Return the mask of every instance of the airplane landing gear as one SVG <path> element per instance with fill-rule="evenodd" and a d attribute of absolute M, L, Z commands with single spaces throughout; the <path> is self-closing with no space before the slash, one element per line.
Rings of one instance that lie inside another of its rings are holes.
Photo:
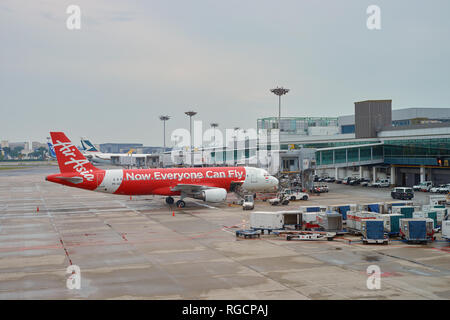
<path fill-rule="evenodd" d="M 174 202 L 174 198 L 169 196 L 168 198 L 167 196 L 165 200 L 167 204 L 173 204 Z"/>
<path fill-rule="evenodd" d="M 179 200 L 176 202 L 176 206 L 179 208 L 184 208 L 186 204 L 185 203 L 183 200 Z"/>

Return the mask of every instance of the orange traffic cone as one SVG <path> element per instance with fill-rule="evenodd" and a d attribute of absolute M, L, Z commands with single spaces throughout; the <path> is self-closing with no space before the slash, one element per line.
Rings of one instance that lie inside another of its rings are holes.
<path fill-rule="evenodd" d="M 39 205 L 37 208 L 37 212 L 39 212 Z"/>
<path fill-rule="evenodd" d="M 175 216 L 175 213 L 173 209 L 173 213 L 172 216 Z"/>

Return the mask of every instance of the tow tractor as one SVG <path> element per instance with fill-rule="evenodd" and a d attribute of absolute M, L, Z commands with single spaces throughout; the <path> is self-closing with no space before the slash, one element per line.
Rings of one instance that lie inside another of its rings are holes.
<path fill-rule="evenodd" d="M 288 205 L 289 203 L 289 196 L 284 192 L 278 192 L 276 198 L 270 199 L 267 201 L 272 205 L 278 205 L 280 204 L 284 205 Z"/>
<path fill-rule="evenodd" d="M 309 198 L 308 194 L 299 190 L 293 189 L 286 189 L 282 191 L 287 195 L 288 199 L 292 201 L 299 200 L 308 200 Z"/>
<path fill-rule="evenodd" d="M 243 203 L 242 204 L 243 210 L 253 210 L 254 208 L 254 200 L 253 195 L 244 195 Z"/>

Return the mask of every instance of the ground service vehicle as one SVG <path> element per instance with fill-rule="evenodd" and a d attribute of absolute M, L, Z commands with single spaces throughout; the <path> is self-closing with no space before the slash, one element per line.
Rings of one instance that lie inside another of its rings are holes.
<path fill-rule="evenodd" d="M 396 187 L 392 189 L 391 193 L 391 197 L 394 199 L 406 200 L 410 200 L 414 197 L 414 193 L 412 188 L 406 187 Z"/>
<path fill-rule="evenodd" d="M 432 187 L 432 182 L 430 181 L 425 181 L 419 184 L 420 185 L 415 185 L 413 186 L 413 190 L 418 191 L 422 191 L 429 192 Z"/>
<path fill-rule="evenodd" d="M 253 210 L 254 208 L 254 200 L 253 195 L 246 195 L 244 196 L 243 205 L 242 203 L 243 210 Z"/>
<path fill-rule="evenodd" d="M 287 195 L 289 200 L 293 201 L 298 200 L 308 200 L 309 198 L 308 194 L 300 191 L 299 190 L 285 189 L 283 192 Z"/>
<path fill-rule="evenodd" d="M 281 204 L 284 205 L 288 205 L 289 203 L 289 199 L 287 194 L 283 192 L 279 192 L 276 198 L 270 199 L 267 201 L 272 205 L 277 205 Z"/>
<path fill-rule="evenodd" d="M 390 185 L 390 180 L 388 179 L 380 179 L 382 180 L 378 180 L 371 185 L 373 187 L 378 187 L 376 188 L 385 187 L 389 187 Z"/>

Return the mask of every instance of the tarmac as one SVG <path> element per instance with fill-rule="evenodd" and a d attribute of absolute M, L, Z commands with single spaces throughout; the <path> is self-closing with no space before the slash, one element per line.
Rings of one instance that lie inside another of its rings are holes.
<path fill-rule="evenodd" d="M 364 245 L 354 236 L 343 236 L 331 241 L 288 241 L 275 237 L 263 237 L 253 240 L 236 239 L 235 230 L 249 227 L 248 222 L 251 211 L 243 211 L 241 207 L 229 204 L 208 204 L 198 200 L 186 199 L 187 207 L 180 209 L 165 204 L 164 197 L 154 196 L 129 197 L 99 193 L 53 184 L 44 180 L 46 175 L 57 172 L 57 166 L 0 171 L 0 299 L 277 299 L 450 299 L 450 243 L 439 240 L 426 245 L 410 245 L 397 240 L 387 245 Z M 292 210 L 301 205 L 359 203 L 390 201 L 389 190 L 336 185 L 330 182 L 330 192 L 319 196 L 311 196 L 310 200 L 291 202 L 288 206 L 276 207 L 262 201 L 256 203 L 255 210 Z M 381 288 L 369 290 L 367 267 L 377 265 L 381 272 Z M 81 273 L 80 289 L 69 289 L 67 267 L 79 266 Z M 426 203 L 426 195 L 416 193 L 415 202 Z"/>

